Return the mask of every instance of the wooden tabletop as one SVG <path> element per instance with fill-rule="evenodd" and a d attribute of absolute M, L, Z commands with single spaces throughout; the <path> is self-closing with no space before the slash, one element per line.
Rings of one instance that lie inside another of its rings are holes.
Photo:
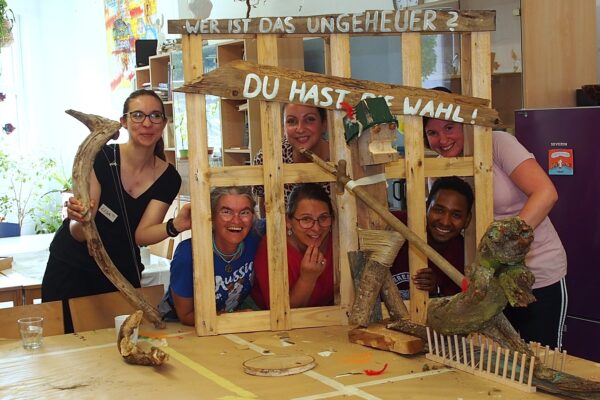
<path fill-rule="evenodd" d="M 302 329 L 286 332 L 264 332 L 206 337 L 197 337 L 190 327 L 170 323 L 167 330 L 156 330 L 148 326 L 141 326 L 140 336 L 163 343 L 171 359 L 164 365 L 158 368 L 127 365 L 116 349 L 114 328 L 77 334 L 45 337 L 43 347 L 35 351 L 23 350 L 19 341 L 10 340 L 0 341 L 0 398 L 123 398 L 132 399 L 169 398 L 235 399 L 249 398 L 272 399 L 315 399 L 334 398 L 387 399 L 397 398 L 412 399 L 546 399 L 555 397 L 540 392 L 529 394 L 455 370 L 449 369 L 419 356 L 406 357 L 353 344 L 347 341 L 348 326 Z M 243 372 L 243 363 L 247 360 L 267 353 L 309 355 L 315 359 L 317 365 L 314 369 L 297 375 L 281 377 L 265 377 L 249 375 Z M 566 366 L 567 371 L 600 381 L 600 364 L 569 357 Z M 382 375 L 370 376 L 361 372 L 367 369 L 381 370 L 387 362 L 388 366 Z"/>

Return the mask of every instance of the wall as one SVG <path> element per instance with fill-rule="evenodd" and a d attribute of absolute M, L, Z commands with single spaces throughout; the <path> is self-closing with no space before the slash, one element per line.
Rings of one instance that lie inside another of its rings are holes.
<path fill-rule="evenodd" d="M 110 91 L 106 84 L 108 77 L 106 66 L 106 50 L 104 30 L 94 28 L 104 26 L 101 0 L 90 0 L 85 4 L 75 0 L 63 0 L 58 8 L 54 2 L 42 2 L 34 0 L 21 0 L 10 4 L 18 19 L 15 29 L 16 41 L 12 46 L 3 50 L 11 53 L 16 66 L 10 77 L 3 74 L 2 79 L 13 84 L 13 88 L 20 97 L 18 104 L 18 125 L 15 133 L 20 150 L 43 148 L 50 153 L 55 153 L 69 163 L 82 137 L 81 124 L 65 114 L 64 110 L 71 108 L 105 114 L 109 113 Z"/>
<path fill-rule="evenodd" d="M 17 96 L 16 115 L 10 116 L 18 129 L 11 135 L 11 152 L 53 155 L 69 175 L 74 154 L 87 129 L 82 124 L 65 114 L 65 110 L 71 108 L 111 116 L 109 83 L 106 65 L 106 51 L 102 5 L 102 0 L 90 0 L 83 2 L 72 0 L 64 0 L 59 3 L 34 0 L 9 1 L 18 20 L 14 32 L 16 41 L 12 46 L 2 49 L 2 59 L 12 61 L 13 68 L 3 68 L 1 79 L 3 91 Z M 33 225 L 29 220 L 23 228 L 23 233 L 33 233 Z"/>
<path fill-rule="evenodd" d="M 496 10 L 496 31 L 491 34 L 492 48 L 495 53 L 495 60 L 496 65 L 493 69 L 494 73 L 521 72 L 522 67 L 521 46 L 521 19 L 519 15 L 514 15 L 513 11 L 520 9 L 520 0 L 460 0 L 460 8 L 464 10 Z"/>
<path fill-rule="evenodd" d="M 11 115 L 0 118 L 3 125 L 8 117 L 18 129 L 9 137 L 11 151 L 25 153 L 52 155 L 62 166 L 66 173 L 70 174 L 73 159 L 79 145 L 89 131 L 85 126 L 65 113 L 65 109 L 73 109 L 119 119 L 123 101 L 132 89 L 125 89 L 114 92 L 110 89 L 110 74 L 104 16 L 104 0 L 62 0 L 58 2 L 33 0 L 13 0 L 8 3 L 18 19 L 15 28 L 15 41 L 12 46 L 2 49 L 2 74 L 0 78 L 0 92 L 16 94 L 18 100 L 16 108 L 10 110 Z M 165 33 L 167 19 L 177 18 L 177 7 L 170 2 L 159 0 L 159 12 L 165 14 Z M 24 233 L 34 232 L 30 221 L 23 229 Z"/>
<path fill-rule="evenodd" d="M 597 55 L 596 28 L 597 22 L 595 17 L 597 1 L 591 0 L 578 0 L 575 8 L 571 3 L 560 0 L 522 0 L 521 9 L 523 23 L 522 34 L 524 99 L 523 103 L 525 108 L 566 107 L 575 106 L 575 90 L 585 84 L 598 83 Z"/>

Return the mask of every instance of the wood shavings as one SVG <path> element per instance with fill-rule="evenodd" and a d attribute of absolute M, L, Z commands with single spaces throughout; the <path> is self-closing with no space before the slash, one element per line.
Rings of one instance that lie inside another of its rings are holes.
<path fill-rule="evenodd" d="M 317 354 L 322 357 L 328 357 L 332 355 L 336 351 L 326 350 L 318 353 Z"/>
<path fill-rule="evenodd" d="M 360 375 L 364 374 L 360 371 L 353 370 L 351 371 L 346 372 L 336 375 L 335 374 L 335 378 L 345 377 L 348 376 L 356 375 Z"/>

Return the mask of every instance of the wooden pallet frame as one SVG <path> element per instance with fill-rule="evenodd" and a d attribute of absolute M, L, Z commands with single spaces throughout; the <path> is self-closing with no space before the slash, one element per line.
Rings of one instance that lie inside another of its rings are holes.
<path fill-rule="evenodd" d="M 337 209 L 336 248 L 338 270 L 335 275 L 335 286 L 338 292 L 334 306 L 290 309 L 288 292 L 283 183 L 333 181 L 331 177 L 314 165 L 308 164 L 285 165 L 281 161 L 281 115 L 279 103 L 260 100 L 263 166 L 209 168 L 208 159 L 207 126 L 204 94 L 188 93 L 186 97 L 187 127 L 189 133 L 190 188 L 194 221 L 192 229 L 194 272 L 196 332 L 200 336 L 263 330 L 286 330 L 299 328 L 348 324 L 347 314 L 353 303 L 353 287 L 348 260 L 344 255 L 358 248 L 357 235 L 345 233 L 356 231 L 357 221 L 362 212 L 354 197 L 346 191 L 335 195 L 334 202 Z M 461 36 L 462 50 L 462 95 L 491 100 L 490 31 L 495 30 L 495 11 L 402 10 L 398 11 L 371 11 L 354 15 L 274 18 L 257 18 L 245 20 L 172 20 L 168 22 L 168 33 L 182 35 L 184 74 L 186 84 L 201 77 L 203 69 L 202 42 L 206 39 L 257 39 L 257 64 L 277 66 L 277 36 L 317 36 L 324 38 L 326 75 L 350 78 L 350 36 L 401 35 L 403 84 L 418 88 L 421 84 L 421 58 L 420 35 L 424 33 L 458 32 Z M 266 195 L 269 262 L 271 310 L 217 315 L 215 311 L 213 254 L 205 250 L 211 234 L 210 193 L 211 186 L 264 185 Z M 453 175 L 474 177 L 476 197 L 476 237 L 480 238 L 493 218 L 492 193 L 492 144 L 489 126 L 474 125 L 466 129 L 472 133 L 472 143 L 465 150 L 470 156 L 448 159 L 425 159 L 421 116 L 405 116 L 405 158 L 385 165 L 386 179 L 406 178 L 409 216 L 409 228 L 425 239 L 425 183 L 427 178 Z M 350 151 L 343 138 L 342 112 L 331 112 L 328 119 L 331 133 L 330 150 L 332 161 L 351 160 Z M 411 288 L 411 320 L 425 321 L 428 294 Z M 314 32 L 306 29 L 307 24 L 333 20 L 354 21 L 365 29 L 355 32 L 333 24 L 327 32 Z M 436 16 L 435 24 L 424 31 L 425 25 L 407 24 L 402 32 L 394 31 L 384 21 L 423 21 Z M 409 253 L 411 271 L 425 267 L 428 259 L 411 245 Z M 376 16 L 381 21 L 380 25 L 365 26 L 365 21 Z M 284 29 L 292 25 L 298 28 L 292 33 Z M 235 30 L 236 25 L 248 28 Z"/>

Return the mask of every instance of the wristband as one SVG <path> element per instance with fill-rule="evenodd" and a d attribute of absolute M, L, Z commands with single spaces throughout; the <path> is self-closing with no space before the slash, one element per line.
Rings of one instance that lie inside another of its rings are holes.
<path fill-rule="evenodd" d="M 174 226 L 173 218 L 171 218 L 167 221 L 166 226 L 166 232 L 169 237 L 176 237 L 180 233 Z"/>

